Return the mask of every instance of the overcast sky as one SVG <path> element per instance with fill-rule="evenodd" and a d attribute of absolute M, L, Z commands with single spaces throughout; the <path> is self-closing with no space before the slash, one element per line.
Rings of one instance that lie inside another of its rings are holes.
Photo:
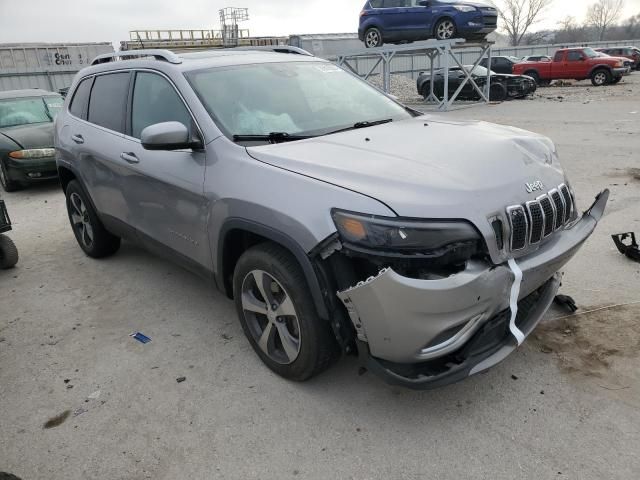
<path fill-rule="evenodd" d="M 130 29 L 183 29 L 196 28 L 219 29 L 218 9 L 228 6 L 249 7 L 250 20 L 242 24 L 242 28 L 248 28 L 254 36 L 285 35 L 300 33 L 319 33 L 356 32 L 358 23 L 358 14 L 365 0 L 29 0 L 0 0 L 0 43 L 11 42 L 72 42 L 109 41 L 117 43 L 128 38 Z M 591 0 L 555 0 L 554 6 L 546 13 L 539 27 L 554 27 L 557 21 L 569 15 L 582 19 Z M 626 0 L 625 18 L 640 12 L 640 0 Z"/>

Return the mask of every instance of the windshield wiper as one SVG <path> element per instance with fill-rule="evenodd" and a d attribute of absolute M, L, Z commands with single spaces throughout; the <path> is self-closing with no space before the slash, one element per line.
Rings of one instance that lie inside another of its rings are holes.
<path fill-rule="evenodd" d="M 268 134 L 259 134 L 233 135 L 233 139 L 235 142 L 242 141 L 267 141 L 270 143 L 280 143 L 308 139 L 314 137 L 309 135 L 296 135 L 290 134 L 286 132 L 273 132 Z"/>
<path fill-rule="evenodd" d="M 326 135 L 338 133 L 358 129 L 370 127 L 374 126 L 393 122 L 393 119 L 389 118 L 390 119 L 385 119 L 373 121 L 364 121 L 358 122 L 349 127 L 344 128 L 329 132 Z"/>

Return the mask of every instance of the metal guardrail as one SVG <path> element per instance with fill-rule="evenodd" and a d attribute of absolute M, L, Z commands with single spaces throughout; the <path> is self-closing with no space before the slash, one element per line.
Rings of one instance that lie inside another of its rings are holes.
<path fill-rule="evenodd" d="M 470 44 L 463 39 L 455 39 L 445 41 L 433 40 L 422 41 L 404 45 L 394 45 L 358 50 L 337 55 L 333 60 L 338 65 L 367 80 L 380 65 L 382 69 L 383 83 L 383 92 L 390 94 L 391 76 L 393 72 L 391 64 L 395 56 L 406 55 L 422 57 L 429 59 L 429 68 L 432 80 L 437 67 L 442 69 L 444 88 L 444 97 L 441 101 L 434 93 L 434 82 L 430 81 L 430 92 L 425 101 L 437 104 L 438 110 L 449 111 L 464 87 L 469 83 L 479 95 L 482 103 L 489 103 L 490 81 L 490 74 L 488 70 L 484 90 L 479 87 L 472 77 L 471 73 L 479 64 L 486 54 L 491 63 L 493 42 L 474 43 Z M 451 61 L 460 68 L 465 77 L 454 93 L 449 97 L 449 72 Z M 473 68 L 467 71 L 455 52 L 461 49 L 466 49 L 476 47 L 478 51 L 473 60 Z M 351 63 L 359 58 L 373 59 L 374 63 L 365 74 Z"/>

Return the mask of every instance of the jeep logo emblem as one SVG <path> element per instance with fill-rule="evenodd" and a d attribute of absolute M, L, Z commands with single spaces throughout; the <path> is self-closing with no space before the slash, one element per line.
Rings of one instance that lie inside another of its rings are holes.
<path fill-rule="evenodd" d="M 544 189 L 544 185 L 541 181 L 537 181 L 532 183 L 527 183 L 525 184 L 527 193 L 532 193 L 537 191 L 541 191 Z"/>

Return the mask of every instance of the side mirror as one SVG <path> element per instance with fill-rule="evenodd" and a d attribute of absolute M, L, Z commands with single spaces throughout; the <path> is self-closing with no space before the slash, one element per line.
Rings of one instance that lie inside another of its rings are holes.
<path fill-rule="evenodd" d="M 169 150 L 192 149 L 201 148 L 201 143 L 192 141 L 190 137 L 189 131 L 185 125 L 179 122 L 171 121 L 151 125 L 145 128 L 141 133 L 141 142 L 144 149 L 151 150 Z"/>

